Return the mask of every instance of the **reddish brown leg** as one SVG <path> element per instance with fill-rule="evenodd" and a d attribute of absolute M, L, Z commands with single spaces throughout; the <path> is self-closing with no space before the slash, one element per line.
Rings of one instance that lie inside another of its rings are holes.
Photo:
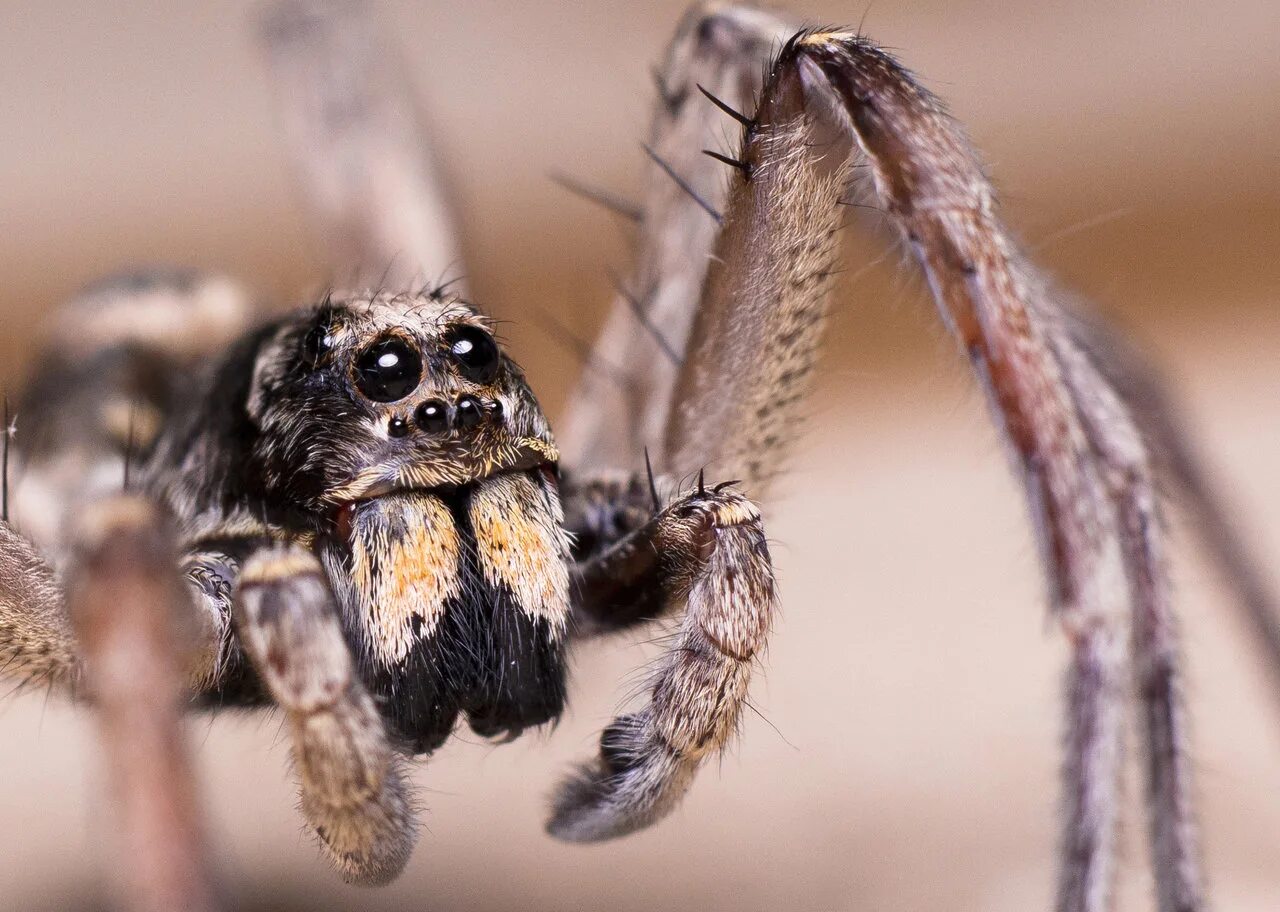
<path fill-rule="evenodd" d="M 210 911 L 219 907 L 208 861 L 182 714 L 187 694 L 185 680 L 188 664 L 202 633 L 160 517 L 148 501 L 123 495 L 89 508 L 81 520 L 78 546 L 68 584 L 68 605 L 86 670 L 85 690 L 94 707 L 117 816 L 116 863 L 112 865 L 121 907 L 132 912 Z"/>

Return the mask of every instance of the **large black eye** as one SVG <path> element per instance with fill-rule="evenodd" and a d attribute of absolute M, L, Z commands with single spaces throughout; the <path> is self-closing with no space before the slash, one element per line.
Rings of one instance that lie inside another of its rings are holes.
<path fill-rule="evenodd" d="M 497 375 L 500 359 L 498 346 L 491 336 L 483 330 L 469 325 L 459 325 L 450 330 L 444 340 L 464 377 L 476 383 L 490 383 Z"/>
<path fill-rule="evenodd" d="M 356 382 L 359 389 L 367 398 L 379 402 L 390 402 L 399 400 L 410 394 L 419 384 L 422 372 L 422 362 L 420 354 L 406 341 L 392 337 L 372 344 L 360 354 L 356 364 Z"/>

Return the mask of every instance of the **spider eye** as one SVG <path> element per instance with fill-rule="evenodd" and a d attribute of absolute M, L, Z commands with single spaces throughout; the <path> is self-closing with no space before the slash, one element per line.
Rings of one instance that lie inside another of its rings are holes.
<path fill-rule="evenodd" d="M 302 345 L 302 354 L 303 362 L 313 371 L 319 367 L 332 349 L 334 343 L 333 326 L 327 321 L 322 321 L 313 326 L 304 338 Z"/>
<path fill-rule="evenodd" d="M 460 325 L 453 328 L 444 338 L 451 355 L 464 377 L 473 382 L 486 384 L 492 382 L 497 374 L 500 362 L 499 348 L 493 338 L 485 331 L 470 325 Z"/>
<path fill-rule="evenodd" d="M 398 338 L 389 338 L 374 343 L 362 352 L 356 361 L 356 384 L 362 394 L 375 402 L 393 402 L 406 397 L 418 386 L 422 373 L 422 360 L 420 354 L 407 342 Z"/>

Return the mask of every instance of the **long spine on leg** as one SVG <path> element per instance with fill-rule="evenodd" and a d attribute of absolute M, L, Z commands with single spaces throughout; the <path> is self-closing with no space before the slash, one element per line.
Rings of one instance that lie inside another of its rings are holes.
<path fill-rule="evenodd" d="M 353 659 L 343 635 L 328 585 L 316 558 L 293 546 L 261 549 L 247 561 L 242 572 L 236 618 L 242 642 L 273 697 L 288 716 L 304 814 L 333 864 L 348 882 L 371 885 L 389 882 L 401 872 L 415 843 L 417 832 L 401 757 L 388 740 L 371 696 L 356 677 Z"/>

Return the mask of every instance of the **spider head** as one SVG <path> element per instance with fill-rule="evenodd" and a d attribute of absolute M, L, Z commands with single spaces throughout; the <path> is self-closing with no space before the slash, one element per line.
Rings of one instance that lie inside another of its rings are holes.
<path fill-rule="evenodd" d="M 402 491 L 424 491 L 470 485 L 497 474 L 553 466 L 559 458 L 547 423 L 518 366 L 505 354 L 485 319 L 457 298 L 378 294 L 327 299 L 320 307 L 279 325 L 257 359 L 248 406 L 261 432 L 258 454 L 267 486 L 293 504 L 326 513 L 347 505 Z"/>
<path fill-rule="evenodd" d="M 558 456 L 546 421 L 518 366 L 505 354 L 482 316 L 457 298 L 375 295 L 328 299 L 320 308 L 277 324 L 258 344 L 246 408 L 254 427 L 250 472 L 278 515 L 300 516 L 313 538 L 371 685 L 394 729 L 416 753 L 431 750 L 446 738 L 461 713 L 481 735 L 510 735 L 558 716 L 564 700 L 563 638 L 568 620 L 568 548 L 554 471 Z"/>

